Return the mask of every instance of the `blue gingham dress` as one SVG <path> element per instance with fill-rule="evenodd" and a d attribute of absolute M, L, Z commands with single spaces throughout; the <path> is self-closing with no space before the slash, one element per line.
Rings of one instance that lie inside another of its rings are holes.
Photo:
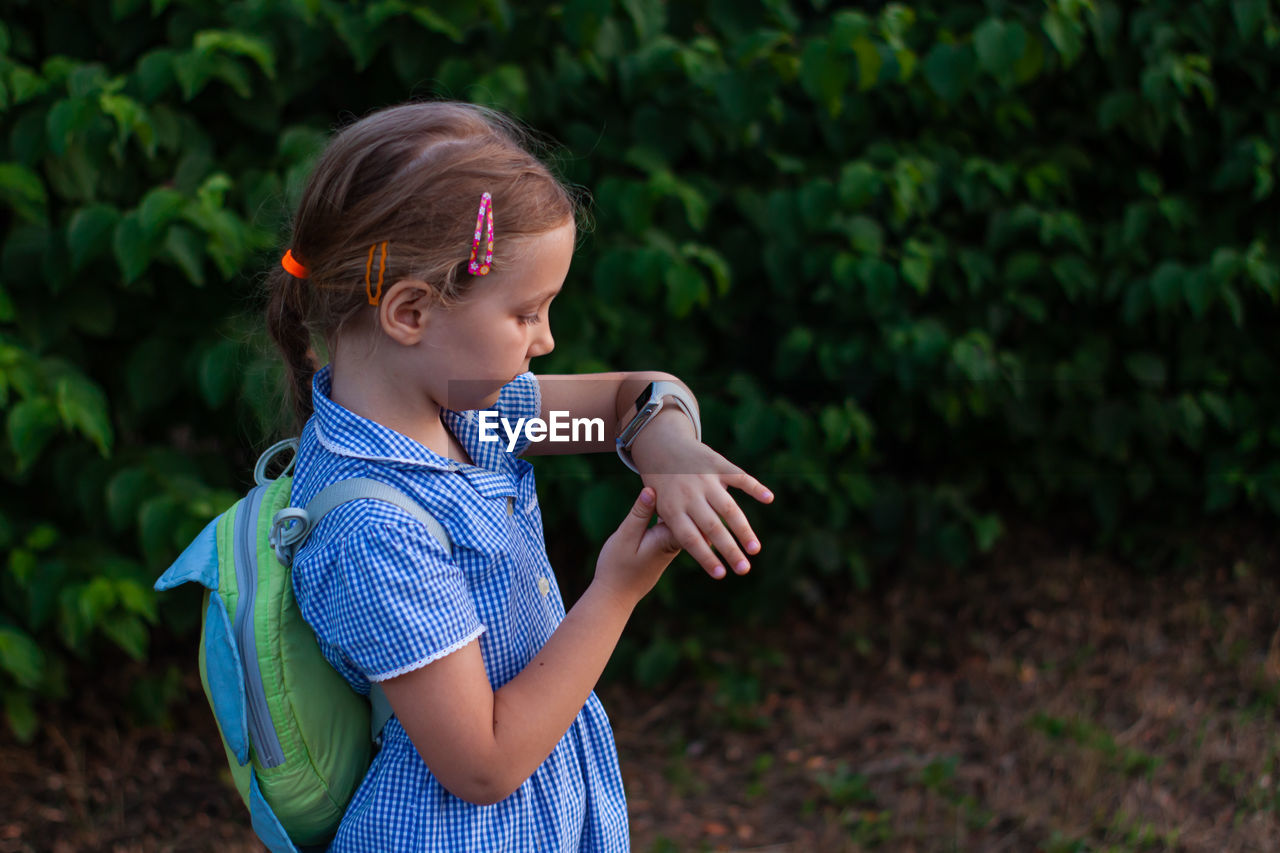
<path fill-rule="evenodd" d="M 478 639 L 489 680 L 495 690 L 522 671 L 564 617 L 564 605 L 547 558 L 531 463 L 516 457 L 528 441 L 523 437 L 510 454 L 505 441 L 480 443 L 476 412 L 443 411 L 442 417 L 476 465 L 449 460 L 411 439 L 342 408 L 330 399 L 331 377 L 327 367 L 313 381 L 314 414 L 303 430 L 293 488 L 292 505 L 304 505 L 322 488 L 342 478 L 367 477 L 385 482 L 420 501 L 446 528 L 455 547 L 451 558 L 423 526 L 384 501 L 358 500 L 334 509 L 318 526 L 293 565 L 293 586 L 303 616 L 314 629 L 326 658 L 359 693 L 368 693 L 369 685 L 419 668 Z M 630 849 L 625 799 L 612 731 L 595 692 L 550 755 L 512 795 L 497 804 L 478 806 L 455 797 L 439 784 L 395 718 L 385 726 L 381 749 L 349 806 L 329 851 L 484 851 L 625 851 Z M 512 422 L 539 414 L 538 382 L 530 372 L 505 385 L 494 408 Z"/>

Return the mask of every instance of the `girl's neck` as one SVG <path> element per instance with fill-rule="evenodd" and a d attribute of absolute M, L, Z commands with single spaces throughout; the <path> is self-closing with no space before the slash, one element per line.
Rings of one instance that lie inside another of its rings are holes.
<path fill-rule="evenodd" d="M 465 453 L 440 418 L 441 407 L 419 386 L 407 377 L 397 377 L 394 370 L 380 370 L 370 364 L 352 364 L 345 360 L 332 362 L 330 399 L 347 410 L 411 438 L 441 456 L 458 459 L 460 450 L 464 455 L 460 461 L 466 461 Z"/>

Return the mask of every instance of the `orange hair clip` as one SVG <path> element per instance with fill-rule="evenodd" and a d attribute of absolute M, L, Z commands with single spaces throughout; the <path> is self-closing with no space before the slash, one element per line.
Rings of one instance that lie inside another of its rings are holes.
<path fill-rule="evenodd" d="M 291 275 L 300 279 L 307 279 L 309 276 L 309 269 L 295 258 L 290 248 L 281 259 L 281 266 Z"/>
<path fill-rule="evenodd" d="M 366 290 L 369 304 L 375 306 L 379 304 L 382 293 L 388 248 L 388 242 L 384 240 L 381 244 L 381 253 L 376 292 L 372 287 L 371 276 L 374 253 L 379 244 L 373 244 L 370 248 L 366 266 Z"/>

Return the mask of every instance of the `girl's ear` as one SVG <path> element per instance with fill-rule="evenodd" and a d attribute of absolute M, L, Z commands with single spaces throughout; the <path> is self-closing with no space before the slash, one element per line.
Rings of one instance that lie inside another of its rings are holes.
<path fill-rule="evenodd" d="M 396 342 L 406 346 L 416 345 L 424 336 L 431 309 L 434 305 L 434 293 L 428 284 L 419 280 L 403 279 L 393 284 L 383 295 L 377 309 L 378 322 L 383 331 Z"/>

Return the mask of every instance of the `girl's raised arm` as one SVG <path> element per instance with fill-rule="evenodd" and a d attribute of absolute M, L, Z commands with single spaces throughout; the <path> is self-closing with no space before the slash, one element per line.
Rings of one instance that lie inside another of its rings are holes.
<path fill-rule="evenodd" d="M 635 605 L 651 589 L 680 548 L 664 523 L 647 528 L 655 507 L 653 490 L 645 488 L 623 522 L 603 546 L 593 580 L 540 651 L 516 677 L 495 691 L 488 682 L 479 643 L 475 641 L 419 669 L 381 682 L 396 717 L 436 779 L 455 796 L 479 805 L 493 804 L 512 794 L 544 761 L 578 715 L 599 678 Z"/>
<path fill-rule="evenodd" d="M 636 436 L 630 453 L 645 485 L 656 489 L 658 515 L 668 524 L 680 545 L 715 579 L 727 576 L 726 565 L 739 575 L 751 569 L 747 554 L 759 554 L 762 546 L 744 513 L 727 489 L 736 487 L 762 503 L 771 503 L 774 495 L 754 477 L 700 441 L 688 416 L 674 406 L 666 407 Z M 634 412 L 634 401 L 649 382 L 676 382 L 692 397 L 688 387 L 670 374 L 652 371 L 539 376 L 540 418 L 549 424 L 555 412 L 567 412 L 567 418 L 600 418 L 604 424 L 604 440 L 557 441 L 545 440 L 528 443 L 523 455 L 615 451 L 614 440 Z"/>

